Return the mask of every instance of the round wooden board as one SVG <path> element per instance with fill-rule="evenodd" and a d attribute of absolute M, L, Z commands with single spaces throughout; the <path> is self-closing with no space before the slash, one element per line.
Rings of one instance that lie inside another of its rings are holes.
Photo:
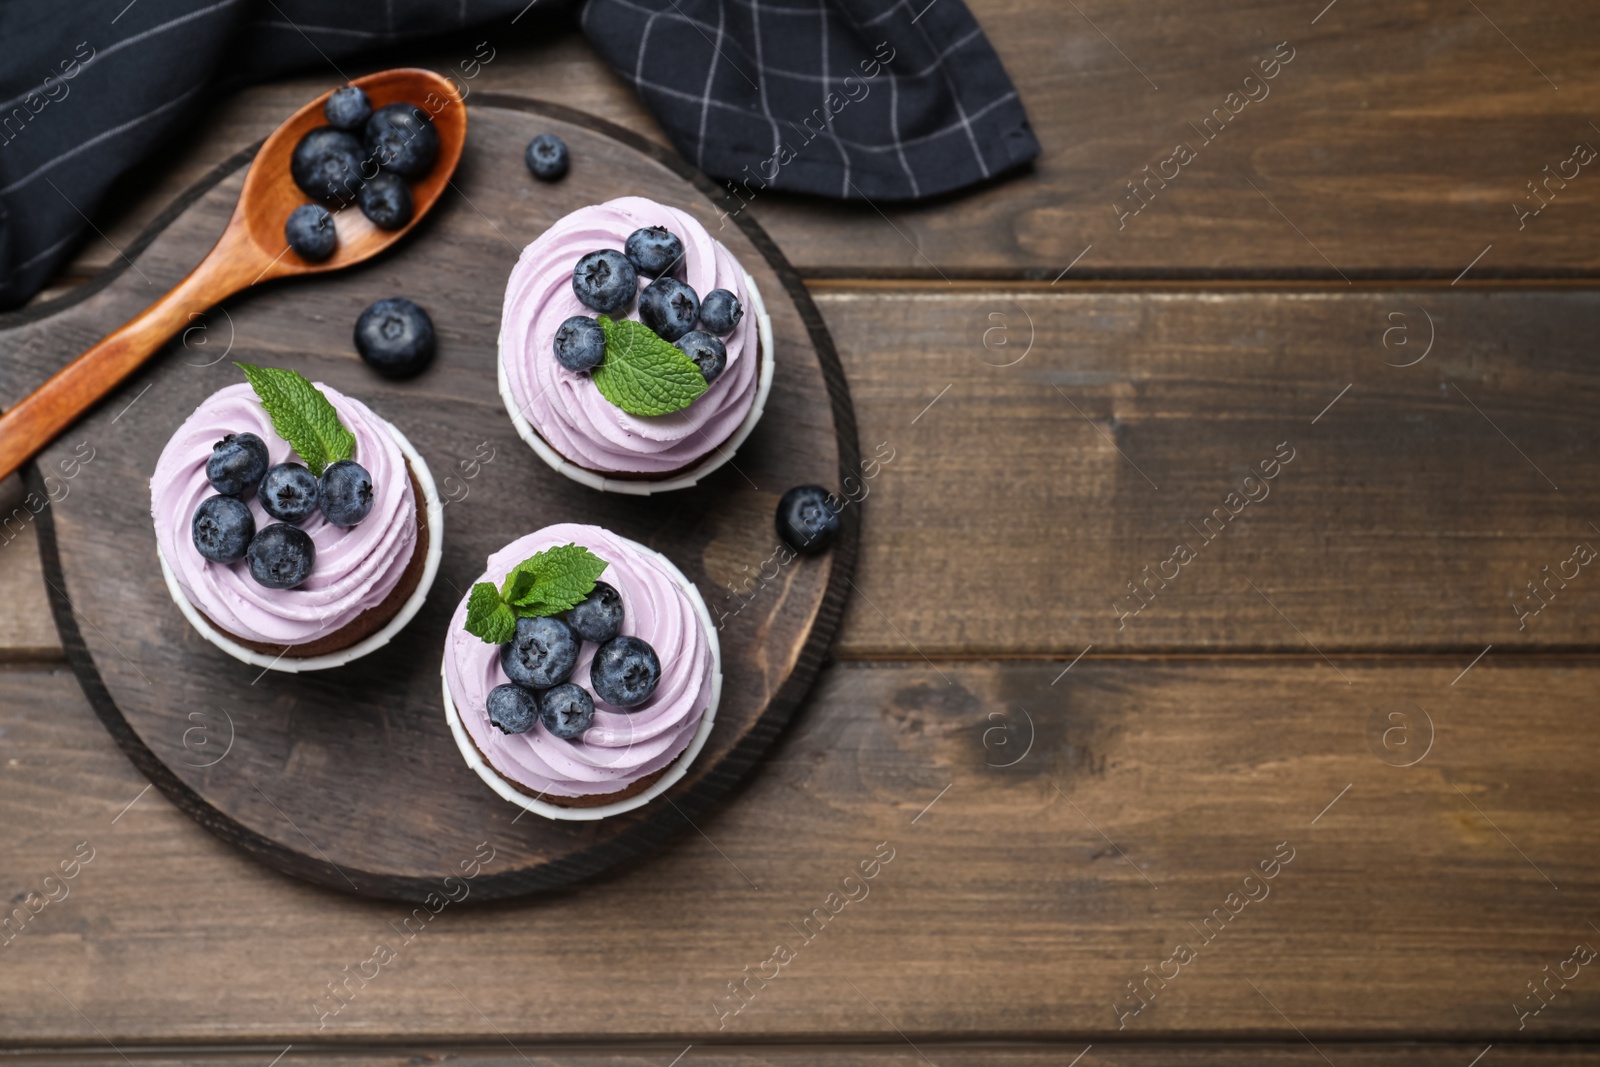
<path fill-rule="evenodd" d="M 742 603 L 727 590 L 758 574 L 777 548 L 772 516 L 782 491 L 805 481 L 836 487 L 860 462 L 845 380 L 822 322 L 795 273 L 756 225 L 713 209 L 713 186 L 668 152 L 603 121 L 553 105 L 479 93 L 471 99 L 468 144 L 454 186 L 416 234 L 374 264 L 321 279 L 268 286 L 213 311 L 39 458 L 27 476 L 33 491 L 58 497 L 37 516 L 49 594 L 69 659 L 99 716 L 140 770 L 203 826 L 277 869 L 345 892 L 410 900 L 455 892 L 464 871 L 493 852 L 470 883 L 470 900 L 498 899 L 573 882 L 661 845 L 732 788 L 769 746 L 807 690 L 839 618 L 856 546 L 856 509 L 847 509 L 845 534 L 830 554 L 789 564 Z M 424 455 L 445 497 L 443 567 L 421 614 L 388 646 L 348 667 L 302 675 L 260 671 L 228 657 L 201 639 L 170 600 L 157 565 L 147 483 L 161 449 L 183 419 L 211 392 L 242 379 L 233 360 L 290 367 L 362 399 L 400 428 Z M 491 552 L 528 531 L 565 520 L 597 524 L 661 550 L 695 582 L 721 626 L 725 684 L 711 739 L 682 782 L 641 810 L 595 822 L 552 822 L 500 800 L 467 766 L 452 741 L 440 699 L 439 668 L 448 618 Z M 496 339 L 506 278 L 522 247 L 572 209 L 634 193 L 691 211 L 740 258 L 765 294 L 776 340 L 776 377 L 763 421 L 730 463 L 690 490 L 648 498 L 596 493 L 554 473 L 518 438 L 495 390 Z M 166 287 L 206 251 L 237 196 L 247 158 L 234 159 L 195 188 L 129 252 L 139 260 L 85 296 L 0 319 L 0 342 L 33 366 L 59 365 Z M 406 295 L 430 310 L 441 340 L 436 363 L 417 380 L 391 384 L 370 373 L 354 354 L 350 331 L 362 307 L 385 296 Z M 544 130 L 566 139 L 574 162 L 566 180 L 536 184 L 523 166 L 523 146 Z M 94 455 L 67 480 L 62 470 L 85 442 Z"/>

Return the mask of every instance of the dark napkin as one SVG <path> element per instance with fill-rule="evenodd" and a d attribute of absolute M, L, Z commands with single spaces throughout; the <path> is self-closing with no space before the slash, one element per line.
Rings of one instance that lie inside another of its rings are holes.
<path fill-rule="evenodd" d="M 681 153 L 711 175 L 735 183 L 739 203 L 769 188 L 847 198 L 914 199 L 965 187 L 1031 159 L 1039 152 L 1014 88 L 962 0 L 795 0 L 794 6 L 771 6 L 764 0 L 589 0 L 580 21 L 596 48 L 637 88 Z M 136 164 L 162 152 L 223 89 L 300 69 L 325 69 L 335 82 L 342 58 L 473 27 L 490 48 L 526 39 L 530 26 L 550 26 L 572 0 L 133 0 L 7 0 L 0 5 L 0 256 L 0 309 L 20 306 L 85 239 L 97 239 L 91 218 L 103 199 Z M 465 45 L 462 72 L 487 55 Z"/>

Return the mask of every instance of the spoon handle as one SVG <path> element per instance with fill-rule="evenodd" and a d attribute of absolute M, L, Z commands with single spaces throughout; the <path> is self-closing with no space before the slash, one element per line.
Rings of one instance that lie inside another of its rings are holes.
<path fill-rule="evenodd" d="M 144 311 L 73 360 L 0 417 L 0 478 L 11 474 L 137 370 L 169 340 L 199 314 L 250 284 L 247 266 L 225 249 L 223 241 L 183 280 Z"/>

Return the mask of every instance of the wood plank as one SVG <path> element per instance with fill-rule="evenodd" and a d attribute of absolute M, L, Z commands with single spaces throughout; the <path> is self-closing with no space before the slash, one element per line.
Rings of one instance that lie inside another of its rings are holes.
<path fill-rule="evenodd" d="M 207 835 L 144 786 L 95 721 L 64 671 L 0 669 L 4 894 L 19 901 L 86 840 L 95 857 L 0 953 L 0 1033 L 11 1047 L 96 1044 L 95 1028 L 117 1044 L 219 1041 L 276 1045 L 370 1041 L 586 1042 L 593 1034 L 672 1045 L 828 1039 L 882 1044 L 1011 1039 L 1090 1043 L 1111 1063 L 1117 1040 L 1300 1041 L 1441 1040 L 1471 1044 L 1599 1038 L 1600 986 L 1586 968 L 1519 1032 L 1513 1004 L 1581 942 L 1596 944 L 1592 903 L 1600 878 L 1592 837 L 1600 790 L 1590 768 L 1600 725 L 1590 713 L 1600 660 L 1571 658 L 1535 669 L 1489 657 L 1453 686 L 1455 666 L 1401 659 L 1347 664 L 1348 688 L 1317 664 L 1081 662 L 1054 687 L 1061 664 L 834 666 L 770 759 L 736 795 L 656 860 L 535 902 L 450 906 L 404 935 L 407 911 L 310 887 L 267 872 Z M 1158 968 L 1180 941 L 1201 945 L 1195 958 L 1120 1032 L 1115 1008 L 1144 967 Z M 719 1031 L 715 1004 L 782 943 L 796 956 Z M 1408 745 L 1425 744 L 1424 711 L 1437 737 L 1417 765 L 1403 745 L 1369 748 L 1393 701 L 1414 703 Z M 357 971 L 381 942 L 399 949 L 334 1015 L 327 985 Z M 894 850 L 871 881 L 843 881 L 862 861 Z M 1290 848 L 1294 857 L 1268 881 L 1244 877 Z M 1240 913 L 1215 925 L 1210 945 L 1195 930 L 1217 908 Z M 471 854 L 476 841 L 440 841 Z"/>
<path fill-rule="evenodd" d="M 35 523 L 36 514 L 54 503 L 49 497 L 29 496 L 19 475 L 0 481 L 0 606 L 0 659 L 57 659 L 62 655 L 59 637 L 50 614 L 41 570 Z M 57 499 L 65 499 L 73 487 L 55 481 L 53 485 Z"/>

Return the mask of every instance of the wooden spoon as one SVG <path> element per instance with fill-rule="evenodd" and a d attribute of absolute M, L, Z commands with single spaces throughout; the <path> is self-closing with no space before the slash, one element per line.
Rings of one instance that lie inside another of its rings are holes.
<path fill-rule="evenodd" d="M 403 237 L 430 211 L 448 183 L 463 150 L 467 121 L 465 105 L 450 80 L 430 71 L 400 67 L 354 80 L 369 96 L 374 109 L 393 103 L 413 103 L 430 114 L 439 138 L 438 159 L 427 175 L 411 184 L 415 215 L 407 227 L 389 232 L 373 225 L 354 204 L 333 214 L 339 244 L 329 260 L 308 263 L 288 248 L 284 233 L 285 222 L 295 207 L 311 201 L 291 179 L 290 157 L 303 134 L 326 123 L 323 111 L 326 93 L 295 113 L 265 140 L 250 167 L 236 209 L 216 245 L 186 278 L 135 318 L 86 351 L 0 417 L 0 478 L 12 473 L 139 368 L 198 313 L 255 284 L 281 277 L 332 271 L 365 261 Z"/>

